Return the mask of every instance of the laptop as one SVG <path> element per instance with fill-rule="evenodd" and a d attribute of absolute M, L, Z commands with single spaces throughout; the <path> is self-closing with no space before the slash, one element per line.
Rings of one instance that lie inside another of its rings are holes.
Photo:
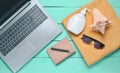
<path fill-rule="evenodd" d="M 41 50 L 51 41 L 56 37 L 58 37 L 56 36 L 62 32 L 62 31 L 57 24 L 48 14 L 41 5 L 40 5 L 38 0 L 0 0 L 0 56 L 5 63 L 9 66 L 10 70 L 11 70 L 15 73 L 26 63 Z"/>

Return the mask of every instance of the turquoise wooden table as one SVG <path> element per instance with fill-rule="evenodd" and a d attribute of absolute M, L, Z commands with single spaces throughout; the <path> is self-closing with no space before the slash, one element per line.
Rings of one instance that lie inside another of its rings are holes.
<path fill-rule="evenodd" d="M 53 18 L 53 19 L 57 21 L 58 24 L 63 31 L 59 36 L 50 43 L 40 52 L 29 61 L 18 73 L 120 73 L 120 50 L 118 50 L 115 52 L 106 57 L 91 67 L 88 67 L 85 63 L 82 56 L 81 55 L 77 48 L 68 34 L 63 26 L 61 22 L 63 18 L 64 18 L 68 15 L 82 6 L 83 6 L 91 2 L 93 0 L 39 0 L 39 1 L 45 8 L 48 12 Z M 68 37 L 71 43 L 74 47 L 76 51 L 76 53 L 71 57 L 66 60 L 59 65 L 57 66 L 54 65 L 49 57 L 46 52 L 47 49 L 52 46 L 59 41 L 65 37 Z M 109 0 L 109 2 L 112 6 L 116 12 L 119 18 L 120 18 L 120 0 Z M 9 69 L 0 58 L 0 73 L 12 73 Z"/>

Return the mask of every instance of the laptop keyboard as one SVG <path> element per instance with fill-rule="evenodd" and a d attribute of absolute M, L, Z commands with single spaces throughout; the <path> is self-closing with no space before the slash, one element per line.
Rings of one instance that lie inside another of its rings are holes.
<path fill-rule="evenodd" d="M 23 40 L 33 31 L 43 22 L 47 19 L 47 17 L 40 9 L 36 4 L 35 6 L 34 6 L 25 14 L 18 20 L 9 28 L 2 34 L 0 36 L 0 52 L 5 56 L 13 49 Z"/>

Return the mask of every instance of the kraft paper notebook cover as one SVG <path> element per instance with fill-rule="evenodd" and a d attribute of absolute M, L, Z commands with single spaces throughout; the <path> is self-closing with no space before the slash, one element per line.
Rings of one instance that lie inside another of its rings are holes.
<path fill-rule="evenodd" d="M 75 53 L 75 51 L 71 44 L 67 38 L 62 39 L 60 42 L 57 43 L 53 46 L 47 50 L 47 52 L 54 63 L 55 64 L 57 65 L 58 64 L 65 60 L 65 59 L 69 57 Z M 53 50 L 50 49 L 52 48 L 56 48 L 64 50 L 68 50 L 70 52 L 65 52 Z"/>
<path fill-rule="evenodd" d="M 88 12 L 86 14 L 86 26 L 82 33 L 77 36 L 74 35 L 68 31 L 70 35 L 80 51 L 84 59 L 88 66 L 89 66 L 97 62 L 106 56 L 119 48 L 120 44 L 120 38 L 119 40 L 120 34 L 120 21 L 119 19 L 110 5 L 107 0 L 94 0 L 94 1 L 87 5 L 79 9 L 70 15 L 66 17 L 63 21 L 63 23 L 66 29 L 68 21 L 71 17 L 72 16 L 78 13 L 85 7 L 91 10 L 92 11 L 94 7 L 95 8 L 98 8 L 108 19 L 112 21 L 112 22 L 110 26 L 110 27 L 107 28 L 104 35 L 101 34 L 97 32 L 94 32 L 90 27 L 91 24 L 92 26 L 93 22 L 93 17 L 92 12 Z M 94 43 L 92 43 L 89 45 L 84 43 L 81 39 L 83 34 L 84 34 L 93 38 L 103 43 L 106 46 L 102 49 L 99 49 L 99 50 L 95 48 L 94 47 Z"/>

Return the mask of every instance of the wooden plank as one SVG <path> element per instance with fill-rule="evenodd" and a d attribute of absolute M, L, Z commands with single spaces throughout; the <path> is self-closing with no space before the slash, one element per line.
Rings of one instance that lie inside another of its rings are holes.
<path fill-rule="evenodd" d="M 69 8 L 59 7 L 61 8 L 57 7 L 52 7 L 48 8 L 50 7 L 45 7 L 45 8 L 48 12 L 53 18 L 57 23 L 61 23 L 63 19 L 71 13 L 78 9 L 79 8 Z"/>
<path fill-rule="evenodd" d="M 82 6 L 87 4 L 93 0 L 68 0 L 70 1 L 66 0 L 57 0 L 59 1 L 53 0 L 39 0 L 40 3 L 44 6 Z"/>
<path fill-rule="evenodd" d="M 118 17 L 120 18 L 120 8 L 114 8 L 115 11 Z"/>
<path fill-rule="evenodd" d="M 48 12 L 53 18 L 57 23 L 61 23 L 64 18 L 70 14 L 78 9 L 80 8 L 78 7 L 73 8 L 71 7 L 66 8 L 62 7 L 52 7 L 48 8 L 50 7 L 45 7 L 45 8 Z M 120 8 L 113 8 L 118 16 L 120 19 Z"/>
<path fill-rule="evenodd" d="M 98 73 L 120 73 L 120 58 L 106 58 L 92 66 L 93 67 L 88 67 L 85 63 L 82 58 L 70 58 L 66 60 L 62 63 L 57 66 L 55 66 L 52 62 L 50 58 L 33 58 L 30 62 L 23 67 L 18 73 L 79 73 L 77 72 L 84 73 L 95 73 L 93 72 Z M 11 73 L 7 66 L 5 66 L 5 65 L 0 59 L 0 73 Z"/>
<path fill-rule="evenodd" d="M 80 72 L 85 73 L 95 73 L 93 72 L 100 73 L 114 73 L 112 72 L 116 73 L 119 73 L 120 71 L 120 58 L 107 58 L 98 63 L 91 67 L 86 66 L 86 65 L 83 60 L 84 59 L 78 58 L 70 58 L 65 61 L 58 66 L 54 66 L 50 59 L 48 58 L 40 59 L 36 58 L 38 59 L 33 59 L 30 63 L 25 66 L 25 68 L 24 68 L 19 72 L 17 73 L 41 73 L 39 72 L 44 73 L 76 73 Z"/>
<path fill-rule="evenodd" d="M 68 0 L 70 1 L 66 0 L 56 0 L 58 1 L 54 0 L 39 0 L 40 3 L 44 6 L 64 6 L 69 7 L 73 6 L 74 7 L 78 7 L 83 6 L 93 1 L 94 0 Z M 114 7 L 120 7 L 120 5 L 119 2 L 120 4 L 119 0 L 108 0 L 110 4 Z"/>
<path fill-rule="evenodd" d="M 112 6 L 113 7 L 120 7 L 120 1 L 118 0 L 109 0 L 109 2 Z"/>
<path fill-rule="evenodd" d="M 54 40 L 61 40 L 66 37 L 70 40 L 71 40 L 71 38 L 67 32 L 62 24 L 59 25 L 62 30 L 62 33 Z"/>
<path fill-rule="evenodd" d="M 12 73 L 4 62 L 0 59 L 0 73 Z"/>

